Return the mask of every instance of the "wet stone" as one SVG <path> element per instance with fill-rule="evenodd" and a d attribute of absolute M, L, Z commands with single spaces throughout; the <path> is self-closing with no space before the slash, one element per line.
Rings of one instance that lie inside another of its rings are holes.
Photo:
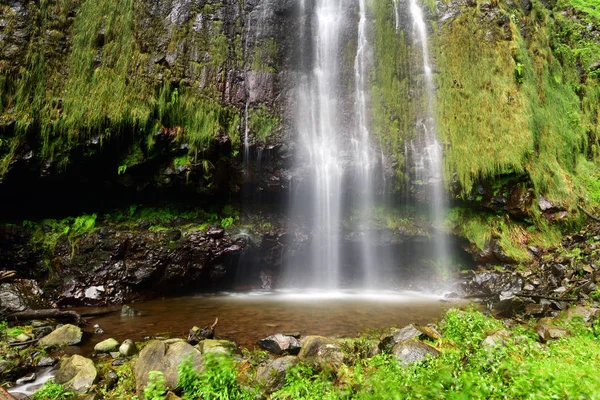
<path fill-rule="evenodd" d="M 102 353 L 109 353 L 117 351 L 119 347 L 119 342 L 113 338 L 110 338 L 98 343 L 94 346 L 94 351 Z"/>
<path fill-rule="evenodd" d="M 288 336 L 280 334 L 276 334 L 267 337 L 258 341 L 258 345 L 262 348 L 276 354 L 280 355 L 285 353 L 294 355 L 298 354 L 301 348 L 300 342 L 296 338 L 292 336 Z"/>
<path fill-rule="evenodd" d="M 51 366 L 55 364 L 57 360 L 51 357 L 43 357 L 41 358 L 40 358 L 37 364 L 37 367 L 47 367 Z"/>
<path fill-rule="evenodd" d="M 570 336 L 571 332 L 566 327 L 555 326 L 548 323 L 541 322 L 536 325 L 535 330 L 538 335 L 543 342 L 547 342 L 551 340 L 556 340 L 564 338 Z"/>
<path fill-rule="evenodd" d="M 32 382 L 37 378 L 37 375 L 35 373 L 31 373 L 27 375 L 20 378 L 16 380 L 16 384 L 20 385 L 25 383 Z"/>
<path fill-rule="evenodd" d="M 121 316 L 124 317 L 129 317 L 138 316 L 142 314 L 137 310 L 127 305 L 123 305 L 121 311 Z"/>
<path fill-rule="evenodd" d="M 437 357 L 440 353 L 437 349 L 425 343 L 410 339 L 397 344 L 392 348 L 391 353 L 400 363 L 401 365 L 406 366 L 418 362 L 426 360 L 429 357 Z"/>

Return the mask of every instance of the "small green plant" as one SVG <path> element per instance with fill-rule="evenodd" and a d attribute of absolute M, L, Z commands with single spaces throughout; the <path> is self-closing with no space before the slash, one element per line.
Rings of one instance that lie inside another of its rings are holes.
<path fill-rule="evenodd" d="M 227 228 L 234 224 L 234 218 L 232 217 L 226 217 L 221 220 L 221 225 L 223 228 Z"/>
<path fill-rule="evenodd" d="M 144 391 L 144 400 L 162 400 L 166 391 L 166 382 L 162 372 L 158 371 L 149 371 L 149 381 Z"/>
<path fill-rule="evenodd" d="M 117 173 L 118 171 L 118 175 L 122 175 L 126 172 L 127 168 L 127 165 L 120 165 L 118 168 Z"/>
<path fill-rule="evenodd" d="M 227 356 L 208 353 L 205 357 L 205 371 L 199 372 L 194 369 L 191 358 L 186 358 L 178 369 L 178 375 L 179 379 L 178 386 L 183 392 L 183 398 L 187 400 L 203 399 L 204 400 L 247 400 L 254 399 L 256 395 L 254 391 L 241 387 L 237 380 L 237 368 L 234 360 Z"/>
<path fill-rule="evenodd" d="M 75 394 L 72 392 L 65 391 L 64 386 L 53 382 L 53 380 L 49 380 L 37 391 L 31 396 L 32 399 L 43 400 L 64 400 L 74 398 Z"/>

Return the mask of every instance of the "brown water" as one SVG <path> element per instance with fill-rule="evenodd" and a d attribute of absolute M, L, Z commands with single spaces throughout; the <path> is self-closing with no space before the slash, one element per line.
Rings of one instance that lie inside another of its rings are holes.
<path fill-rule="evenodd" d="M 188 330 L 195 325 L 201 327 L 212 324 L 218 316 L 219 321 L 216 331 L 218 337 L 235 341 L 239 346 L 255 349 L 257 340 L 275 333 L 299 332 L 303 335 L 318 335 L 344 337 L 352 337 L 369 330 L 379 330 L 394 326 L 401 327 L 410 323 L 423 324 L 435 321 L 450 307 L 457 304 L 443 300 L 439 297 L 425 295 L 413 292 L 351 292 L 287 293 L 268 293 L 229 294 L 162 299 L 132 305 L 143 314 L 136 317 L 121 317 L 118 311 L 101 317 L 90 318 L 85 330 L 93 333 L 93 324 L 99 324 L 106 333 L 91 335 L 76 352 L 91 353 L 94 344 L 111 336 L 120 341 L 129 338 L 137 341 L 155 337 L 187 337 Z"/>

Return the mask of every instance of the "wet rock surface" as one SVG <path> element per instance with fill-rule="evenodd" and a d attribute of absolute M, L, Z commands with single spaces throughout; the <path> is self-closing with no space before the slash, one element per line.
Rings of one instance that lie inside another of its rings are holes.
<path fill-rule="evenodd" d="M 547 249 L 536 248 L 531 262 L 517 267 L 505 264 L 501 269 L 473 271 L 464 284 L 465 293 L 469 297 L 481 299 L 497 314 L 504 317 L 523 316 L 533 317 L 554 316 L 580 301 L 589 301 L 600 286 L 600 224 L 595 222 L 587 225 L 580 232 L 564 237 L 560 247 Z M 593 318 L 596 312 L 580 310 L 583 318 Z"/>
<path fill-rule="evenodd" d="M 63 384 L 66 390 L 78 393 L 83 393 L 93 385 L 97 377 L 97 371 L 92 360 L 78 355 L 74 355 L 70 357 L 66 357 L 61 360 L 60 367 L 55 378 L 55 383 Z"/>
<path fill-rule="evenodd" d="M 297 355 L 300 351 L 301 347 L 300 343 L 297 338 L 292 336 L 288 336 L 281 334 L 276 334 L 267 337 L 263 339 L 259 340 L 257 344 L 262 348 L 271 352 L 278 355 L 285 354 Z"/>
<path fill-rule="evenodd" d="M 75 345 L 81 342 L 82 337 L 83 333 L 80 327 L 68 324 L 60 327 L 55 330 L 51 333 L 41 339 L 38 343 L 40 347 L 50 348 L 66 346 Z"/>

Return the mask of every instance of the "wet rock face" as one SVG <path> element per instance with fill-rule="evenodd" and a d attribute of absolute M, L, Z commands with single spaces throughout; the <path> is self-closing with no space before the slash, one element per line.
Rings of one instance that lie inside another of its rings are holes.
<path fill-rule="evenodd" d="M 98 231 L 90 234 L 79 242 L 76 247 L 75 256 L 71 258 L 71 249 L 66 240 L 57 245 L 53 263 L 61 268 L 64 274 L 71 275 L 72 279 L 64 284 L 58 299 L 59 304 L 86 304 L 90 305 L 111 304 L 142 298 L 146 298 L 194 289 L 217 288 L 227 282 L 235 271 L 236 261 L 245 247 L 244 242 L 232 240 L 227 234 L 217 238 L 212 231 L 205 232 L 199 231 L 189 232 L 184 235 L 178 230 L 155 232 L 120 231 L 111 229 L 107 232 Z"/>
<path fill-rule="evenodd" d="M 283 354 L 290 354 L 294 355 L 298 354 L 301 348 L 300 342 L 296 338 L 292 336 L 288 336 L 280 334 L 276 334 L 267 337 L 258 341 L 258 345 L 262 348 L 278 355 Z"/>

